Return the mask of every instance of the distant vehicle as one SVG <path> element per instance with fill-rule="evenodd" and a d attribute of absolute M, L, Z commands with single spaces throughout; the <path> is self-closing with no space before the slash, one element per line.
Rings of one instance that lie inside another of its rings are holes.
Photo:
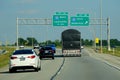
<path fill-rule="evenodd" d="M 44 47 L 45 46 L 40 46 L 39 50 L 40 49 Z"/>
<path fill-rule="evenodd" d="M 39 51 L 40 47 L 38 46 L 34 46 L 34 48 L 33 48 L 38 55 L 39 53 Z"/>
<path fill-rule="evenodd" d="M 55 44 L 49 44 L 46 46 L 50 46 L 54 52 L 55 54 L 56 52 L 56 48 Z"/>
<path fill-rule="evenodd" d="M 34 49 L 39 49 L 41 47 L 37 46 L 34 46 Z"/>
<path fill-rule="evenodd" d="M 62 50 L 63 56 L 81 56 L 81 33 L 78 31 L 74 29 L 70 29 L 63 31 L 61 35 L 62 45 Z"/>
<path fill-rule="evenodd" d="M 40 59 L 45 58 L 50 58 L 54 59 L 54 53 L 53 49 L 49 46 L 44 46 L 46 47 L 42 47 L 40 50 L 40 54 L 39 52 Z"/>
<path fill-rule="evenodd" d="M 14 51 L 12 55 L 10 57 L 9 66 L 9 70 L 10 74 L 12 72 L 14 72 L 18 69 L 34 69 L 35 71 L 39 71 L 41 68 L 41 62 L 39 58 L 39 57 L 34 50 L 30 49 L 21 49 L 23 50 L 18 50 Z"/>
<path fill-rule="evenodd" d="M 19 49 L 24 49 L 24 46 L 19 46 Z"/>
<path fill-rule="evenodd" d="M 81 49 L 84 49 L 84 46 L 81 46 Z"/>

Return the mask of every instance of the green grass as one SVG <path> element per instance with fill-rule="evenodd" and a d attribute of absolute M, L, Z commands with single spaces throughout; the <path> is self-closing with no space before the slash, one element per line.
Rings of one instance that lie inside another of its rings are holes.
<path fill-rule="evenodd" d="M 117 48 L 112 49 L 114 48 L 111 48 L 111 51 L 109 51 L 105 48 L 103 48 L 103 53 L 109 54 L 120 57 L 120 47 L 115 47 Z"/>
<path fill-rule="evenodd" d="M 0 68 L 5 66 L 8 65 L 9 61 L 9 58 L 11 54 L 15 49 L 16 48 L 8 47 L 0 47 L 0 49 L 4 50 L 2 49 L 4 49 L 8 52 L 5 54 L 0 55 Z"/>

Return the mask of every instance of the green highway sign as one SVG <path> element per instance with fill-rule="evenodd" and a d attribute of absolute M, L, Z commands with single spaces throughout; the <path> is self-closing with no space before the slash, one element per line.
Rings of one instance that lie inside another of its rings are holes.
<path fill-rule="evenodd" d="M 68 13 L 66 12 L 56 12 L 55 16 L 54 14 L 53 17 L 53 21 L 52 19 L 53 23 L 52 21 L 54 27 L 55 26 L 68 26 Z"/>
<path fill-rule="evenodd" d="M 77 16 L 70 17 L 70 25 L 73 26 L 89 26 L 89 14 L 77 14 Z"/>

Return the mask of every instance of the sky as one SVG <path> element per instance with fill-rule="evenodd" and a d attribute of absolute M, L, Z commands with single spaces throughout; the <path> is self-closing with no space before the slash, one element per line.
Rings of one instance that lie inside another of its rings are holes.
<path fill-rule="evenodd" d="M 105 19 L 110 18 L 110 38 L 112 39 L 116 39 L 120 40 L 120 26 L 119 28 L 120 18 L 120 4 L 119 6 L 120 0 L 4 0 L 0 0 L 0 44 L 5 44 L 6 40 L 9 44 L 12 44 L 16 42 L 16 19 L 19 18 L 45 18 L 52 19 L 53 15 L 57 12 L 68 12 L 68 16 L 74 16 L 77 14 L 89 14 L 90 18 L 89 16 L 90 19 L 96 18 L 100 18 L 100 2 L 102 1 L 102 18 Z M 53 41 L 57 39 L 61 40 L 61 34 L 64 30 L 69 29 L 75 29 L 80 31 L 81 33 L 81 37 L 84 39 L 94 39 L 94 35 L 96 35 L 96 37 L 100 38 L 101 34 L 100 33 L 100 25 L 79 26 L 68 26 L 64 27 L 62 26 L 58 27 L 51 25 L 19 25 L 18 28 L 19 34 L 18 32 L 19 37 L 21 37 L 25 39 L 28 37 L 33 37 L 37 39 L 39 43 L 47 40 L 51 40 Z M 107 27 L 106 25 L 102 25 L 102 39 L 106 40 L 107 38 Z"/>

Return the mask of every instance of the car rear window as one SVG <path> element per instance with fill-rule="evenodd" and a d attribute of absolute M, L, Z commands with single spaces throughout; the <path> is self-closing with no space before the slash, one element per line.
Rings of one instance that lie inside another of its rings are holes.
<path fill-rule="evenodd" d="M 45 50 L 51 50 L 53 48 L 49 47 L 45 47 Z"/>
<path fill-rule="evenodd" d="M 55 45 L 53 44 L 50 44 L 48 45 L 47 46 L 55 47 Z"/>
<path fill-rule="evenodd" d="M 14 52 L 13 55 L 17 55 L 24 54 L 33 54 L 32 50 L 18 50 Z"/>

